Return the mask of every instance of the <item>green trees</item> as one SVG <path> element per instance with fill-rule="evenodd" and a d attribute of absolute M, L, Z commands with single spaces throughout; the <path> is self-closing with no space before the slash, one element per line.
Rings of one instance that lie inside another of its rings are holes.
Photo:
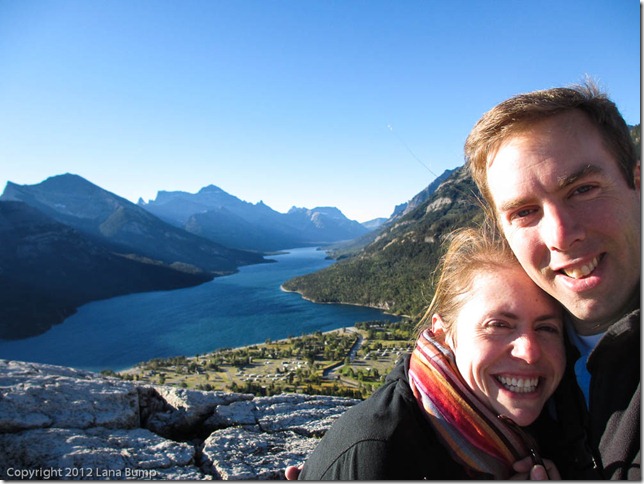
<path fill-rule="evenodd" d="M 479 223 L 483 217 L 478 200 L 478 192 L 471 178 L 461 168 L 456 170 L 426 201 L 404 216 L 388 224 L 373 242 L 325 269 L 316 273 L 292 279 L 284 284 L 286 289 L 296 291 L 317 302 L 345 302 L 381 308 L 393 313 L 418 317 L 431 299 L 433 273 L 443 252 L 442 240 L 449 233 L 459 227 Z"/>

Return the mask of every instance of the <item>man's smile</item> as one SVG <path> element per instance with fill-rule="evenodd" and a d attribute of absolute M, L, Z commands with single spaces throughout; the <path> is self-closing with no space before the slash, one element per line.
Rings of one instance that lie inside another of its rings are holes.
<path fill-rule="evenodd" d="M 580 279 L 589 276 L 597 267 L 601 259 L 601 256 L 594 256 L 591 260 L 587 262 L 569 266 L 562 268 L 556 271 L 567 276 L 574 279 Z"/>

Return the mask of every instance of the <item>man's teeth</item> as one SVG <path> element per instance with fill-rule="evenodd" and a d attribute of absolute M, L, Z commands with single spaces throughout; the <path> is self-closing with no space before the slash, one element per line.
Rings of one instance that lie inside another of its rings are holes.
<path fill-rule="evenodd" d="M 582 278 L 587 276 L 594 271 L 598 264 L 600 258 L 596 257 L 587 264 L 577 267 L 565 269 L 563 271 L 567 276 L 576 279 Z"/>
<path fill-rule="evenodd" d="M 539 381 L 539 377 L 533 378 L 529 378 L 525 379 L 521 378 L 511 377 L 498 376 L 497 379 L 505 388 L 513 392 L 518 393 L 527 393 L 535 391 L 538 385 Z"/>

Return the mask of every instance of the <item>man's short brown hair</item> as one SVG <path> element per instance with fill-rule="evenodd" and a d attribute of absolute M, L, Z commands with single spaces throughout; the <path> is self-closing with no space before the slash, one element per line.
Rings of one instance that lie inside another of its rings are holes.
<path fill-rule="evenodd" d="M 632 140 L 628 126 L 614 103 L 590 80 L 585 83 L 572 87 L 541 90 L 515 96 L 499 104 L 484 114 L 471 131 L 465 143 L 465 156 L 466 164 L 482 195 L 492 210 L 495 211 L 487 180 L 487 169 L 489 160 L 504 141 L 542 120 L 575 110 L 584 112 L 601 133 L 607 150 L 614 156 L 622 171 L 629 186 L 635 188 L 634 169 L 639 158 Z"/>

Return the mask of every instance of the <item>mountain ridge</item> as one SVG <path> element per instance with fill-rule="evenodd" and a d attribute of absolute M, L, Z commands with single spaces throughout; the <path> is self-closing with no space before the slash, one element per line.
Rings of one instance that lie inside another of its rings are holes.
<path fill-rule="evenodd" d="M 123 198 L 105 190 L 77 175 L 67 174 L 50 177 L 36 185 L 17 185 L 9 181 L 0 199 L 4 201 L 22 201 L 62 223 L 72 227 L 99 243 L 110 247 L 113 251 L 156 260 L 168 265 L 174 264 L 190 267 L 193 272 L 203 271 L 219 274 L 233 273 L 239 265 L 262 262 L 262 256 L 250 252 L 227 248 L 214 242 L 178 229 Z"/>
<path fill-rule="evenodd" d="M 72 228 L 55 220 L 23 202 L 13 201 L 0 201 L 0 238 L 3 242 L 0 249 L 0 338 L 8 339 L 29 337 L 43 333 L 75 312 L 77 307 L 91 301 L 136 292 L 155 290 L 167 290 L 197 285 L 212 279 L 212 275 L 204 273 L 190 273 L 159 264 L 152 264 L 118 255 Z"/>
<path fill-rule="evenodd" d="M 239 199 L 214 185 L 208 185 L 194 194 L 182 191 L 160 191 L 155 199 L 147 202 L 139 201 L 139 206 L 169 223 L 195 234 L 201 235 L 223 245 L 261 252 L 269 252 L 287 248 L 329 244 L 351 239 L 367 233 L 370 229 L 355 221 L 349 220 L 337 207 L 316 207 L 312 209 L 293 206 L 286 214 L 275 211 L 263 202 L 254 204 Z"/>

